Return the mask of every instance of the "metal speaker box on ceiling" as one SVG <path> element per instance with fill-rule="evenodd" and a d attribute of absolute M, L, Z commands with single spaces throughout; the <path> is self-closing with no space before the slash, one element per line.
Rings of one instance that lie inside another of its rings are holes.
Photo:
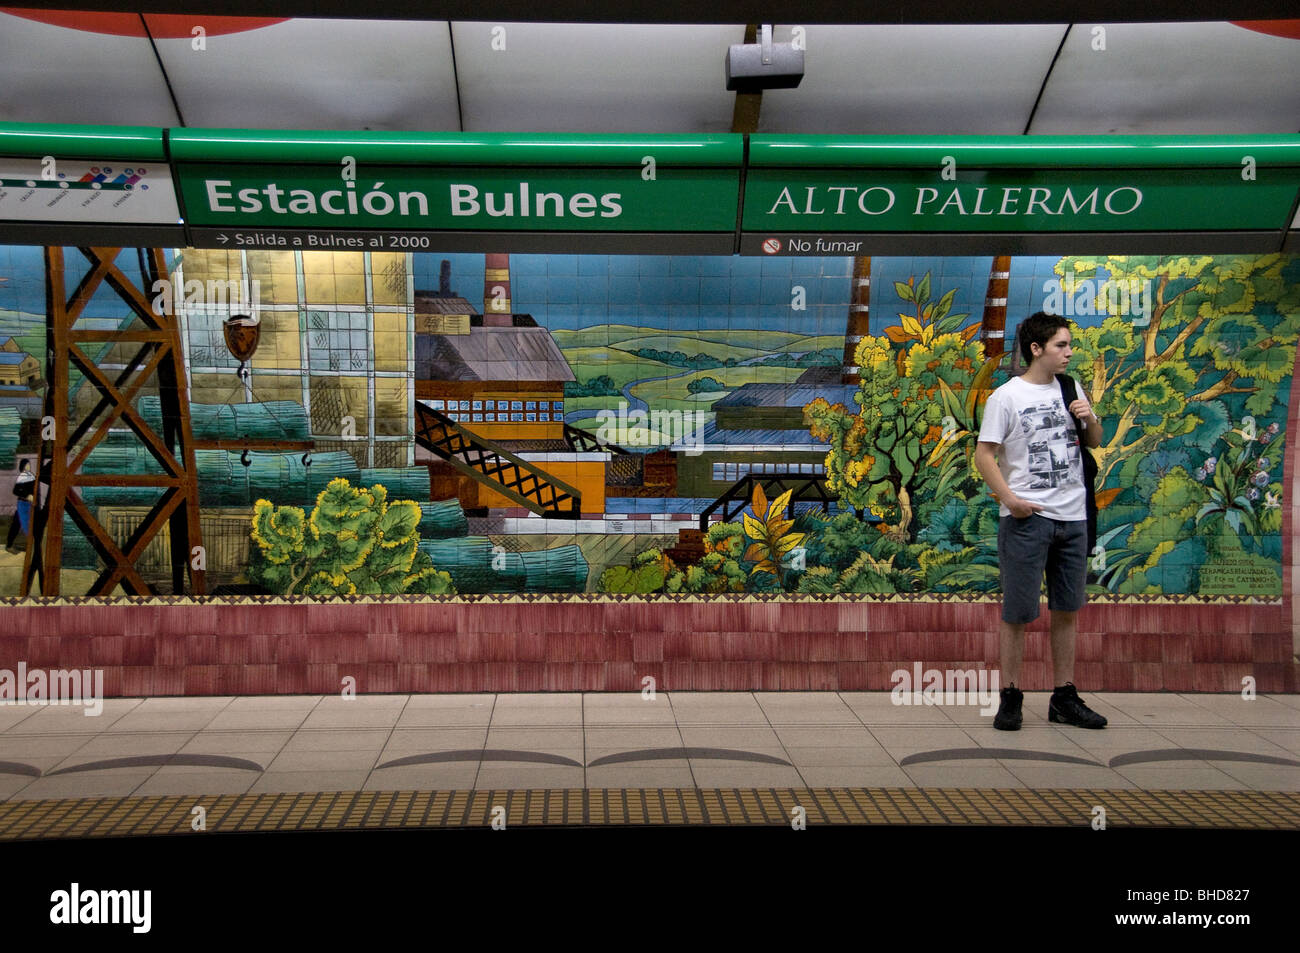
<path fill-rule="evenodd" d="M 729 47 L 725 62 L 726 76 L 726 89 L 730 91 L 754 92 L 766 89 L 793 88 L 799 86 L 804 74 L 804 52 L 790 43 L 772 43 L 770 28 L 765 25 L 760 43 L 733 44 Z"/>

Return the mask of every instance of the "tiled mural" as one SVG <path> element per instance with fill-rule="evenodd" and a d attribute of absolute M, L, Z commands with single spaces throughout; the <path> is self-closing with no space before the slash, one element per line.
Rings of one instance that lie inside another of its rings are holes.
<path fill-rule="evenodd" d="M 997 593 L 996 503 L 971 463 L 984 398 L 1012 372 L 1015 324 L 1041 308 L 1076 322 L 1072 369 L 1106 426 L 1097 461 L 1098 534 L 1089 580 L 1095 594 L 1281 595 L 1283 454 L 1300 311 L 1300 259 L 1295 256 L 800 258 L 439 254 L 182 250 L 167 256 L 186 376 L 187 422 L 155 381 L 131 396 L 138 417 L 160 435 L 187 423 L 193 439 L 205 591 L 237 595 L 467 594 L 520 592 L 906 594 Z M 61 369 L 47 337 L 47 262 L 41 248 L 0 248 L 0 523 L 17 519 L 10 487 L 50 434 L 45 397 L 64 378 L 72 428 L 103 399 L 76 361 Z M 166 490 L 128 477 L 165 472 L 151 446 L 121 413 L 79 462 L 79 473 L 105 475 L 74 490 L 123 553 Z M 71 326 L 85 357 L 126 392 L 141 323 L 116 290 L 102 283 Z M 64 514 L 58 589 L 78 596 L 104 580 L 105 561 L 71 514 Z M 157 592 L 173 592 L 172 520 L 132 560 L 139 577 Z M 0 596 L 18 596 L 33 540 L 18 531 L 0 558 Z M 69 248 L 58 282 L 70 298 L 92 266 Z M 116 257 L 122 276 L 155 293 L 135 249 Z M 96 438 L 93 428 L 75 434 L 74 452 Z"/>

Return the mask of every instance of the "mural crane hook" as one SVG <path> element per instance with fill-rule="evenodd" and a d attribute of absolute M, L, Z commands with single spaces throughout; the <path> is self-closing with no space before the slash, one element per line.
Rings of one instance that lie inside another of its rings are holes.
<path fill-rule="evenodd" d="M 252 377 L 249 363 L 258 346 L 260 339 L 260 317 L 248 315 L 235 314 L 224 322 L 223 329 L 226 346 L 231 353 L 240 363 L 236 374 L 246 383 Z"/>

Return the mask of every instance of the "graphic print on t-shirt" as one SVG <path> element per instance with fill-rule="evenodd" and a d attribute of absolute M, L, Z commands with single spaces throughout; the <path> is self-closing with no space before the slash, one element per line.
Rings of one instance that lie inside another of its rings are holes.
<path fill-rule="evenodd" d="M 1071 482 L 1080 483 L 1082 479 L 1081 459 L 1076 430 L 1059 401 L 1050 401 L 1024 408 L 1020 412 L 1020 426 L 1027 443 L 1030 489 L 1056 488 Z"/>

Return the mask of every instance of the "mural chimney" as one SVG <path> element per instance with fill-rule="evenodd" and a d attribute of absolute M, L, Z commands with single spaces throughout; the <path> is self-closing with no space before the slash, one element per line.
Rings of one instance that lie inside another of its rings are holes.
<path fill-rule="evenodd" d="M 980 336 L 986 359 L 1003 354 L 1005 350 L 1005 333 L 1009 278 L 1011 260 L 1010 256 L 995 256 L 992 263 L 987 288 L 985 305 Z"/>
<path fill-rule="evenodd" d="M 842 365 L 842 383 L 855 385 L 861 383 L 860 370 L 855 361 L 855 353 L 858 345 L 865 335 L 869 335 L 869 308 L 871 261 L 870 257 L 859 257 L 854 259 L 851 294 L 847 323 Z"/>
<path fill-rule="evenodd" d="M 509 254 L 485 254 L 485 277 L 483 313 L 485 326 L 504 325 L 509 326 L 511 322 L 512 310 L 510 287 Z"/>
<path fill-rule="evenodd" d="M 445 259 L 441 261 L 438 297 L 454 297 L 455 293 L 451 288 L 450 282 L 451 272 L 451 264 L 449 260 Z"/>

